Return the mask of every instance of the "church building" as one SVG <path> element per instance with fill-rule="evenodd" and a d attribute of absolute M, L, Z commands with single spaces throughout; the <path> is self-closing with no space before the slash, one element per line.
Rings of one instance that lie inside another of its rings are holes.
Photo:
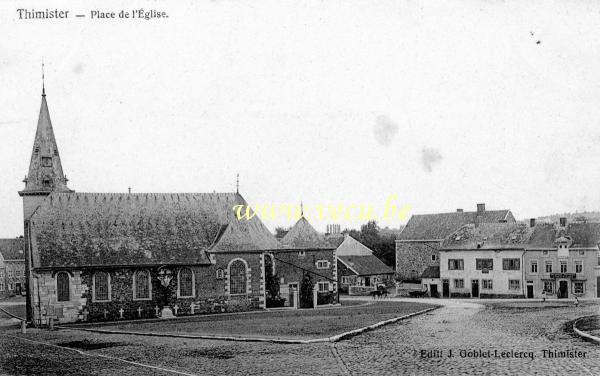
<path fill-rule="evenodd" d="M 300 219 L 302 229 L 292 241 L 279 242 L 258 217 L 238 219 L 233 207 L 248 204 L 239 192 L 221 193 L 78 193 L 68 187 L 54 134 L 44 89 L 28 174 L 24 180 L 25 188 L 18 194 L 23 198 L 27 303 L 27 318 L 36 325 L 45 325 L 52 319 L 61 323 L 66 322 L 147 318 L 250 310 L 267 308 L 267 295 L 280 295 L 288 306 L 319 299 L 319 304 L 337 303 L 335 257 L 334 248 L 313 242 L 316 232 L 304 218 Z"/>

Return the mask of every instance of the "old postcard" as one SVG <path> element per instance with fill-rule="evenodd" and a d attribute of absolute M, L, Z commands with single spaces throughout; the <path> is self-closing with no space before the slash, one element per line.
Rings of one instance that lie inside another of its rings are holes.
<path fill-rule="evenodd" d="M 600 375 L 600 94 L 600 4 L 592 1 L 463 1 L 385 0 L 279 1 L 207 0 L 179 2 L 155 0 L 75 2 L 71 0 L 0 1 L 0 120 L 2 180 L 0 187 L 0 375 Z"/>

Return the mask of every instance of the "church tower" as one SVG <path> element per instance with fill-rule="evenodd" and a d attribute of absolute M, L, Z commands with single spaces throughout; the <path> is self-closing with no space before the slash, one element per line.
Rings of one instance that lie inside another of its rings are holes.
<path fill-rule="evenodd" d="M 24 190 L 17 192 L 23 197 L 24 215 L 24 219 L 27 220 L 44 199 L 47 196 L 52 192 L 73 192 L 67 186 L 67 179 L 63 172 L 60 158 L 51 122 L 45 92 L 45 88 L 43 85 L 41 106 L 39 116 L 28 173 L 24 180 L 25 186 Z"/>

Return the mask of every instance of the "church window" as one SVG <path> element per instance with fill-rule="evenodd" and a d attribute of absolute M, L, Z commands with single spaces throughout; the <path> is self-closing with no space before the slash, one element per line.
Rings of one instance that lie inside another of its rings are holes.
<path fill-rule="evenodd" d="M 247 284 L 246 267 L 244 262 L 240 260 L 234 260 L 230 265 L 230 270 L 229 274 L 230 278 L 230 295 L 241 295 L 247 293 Z"/>
<path fill-rule="evenodd" d="M 150 273 L 146 270 L 139 270 L 134 275 L 134 299 L 137 300 L 151 299 L 151 284 Z"/>
<path fill-rule="evenodd" d="M 224 273 L 223 269 L 219 269 L 221 268 L 217 269 L 216 274 L 216 278 L 219 279 L 223 279 L 224 277 Z"/>
<path fill-rule="evenodd" d="M 52 167 L 52 158 L 50 157 L 42 157 L 42 166 L 45 167 Z"/>
<path fill-rule="evenodd" d="M 184 268 L 179 271 L 178 278 L 178 297 L 194 297 L 194 279 L 193 272 L 188 268 Z"/>
<path fill-rule="evenodd" d="M 57 299 L 59 302 L 66 301 L 70 301 L 70 281 L 68 273 L 64 272 L 59 272 L 56 277 L 57 281 Z"/>
<path fill-rule="evenodd" d="M 93 299 L 95 301 L 110 301 L 110 275 L 105 272 L 98 272 L 94 274 L 93 286 L 93 290 L 94 294 Z"/>

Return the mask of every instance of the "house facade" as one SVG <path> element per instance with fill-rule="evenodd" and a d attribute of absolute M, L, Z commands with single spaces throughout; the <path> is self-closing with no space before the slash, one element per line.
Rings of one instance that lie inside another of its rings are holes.
<path fill-rule="evenodd" d="M 269 289 L 272 294 L 285 296 L 290 292 L 281 286 L 304 281 L 305 295 L 326 296 L 329 301 L 337 279 L 333 247 L 319 247 L 312 243 L 312 235 L 303 222 L 292 241 L 279 243 L 257 216 L 248 219 L 236 217 L 234 207 L 248 205 L 240 193 L 78 193 L 68 188 L 50 118 L 44 90 L 28 174 L 25 179 L 25 188 L 18 194 L 23 198 L 25 267 L 27 298 L 27 318 L 37 325 L 49 323 L 50 319 L 63 322 L 147 318 L 161 316 L 240 311 L 266 308 L 268 282 L 273 283 L 273 275 L 277 273 L 276 289 Z"/>
<path fill-rule="evenodd" d="M 525 224 L 501 223 L 483 223 L 476 225 L 466 225 L 448 237 L 444 242 L 440 251 L 440 278 L 442 286 L 442 297 L 501 298 L 524 298 L 523 273 L 523 255 L 525 251 L 525 245 L 531 229 Z"/>
<path fill-rule="evenodd" d="M 515 223 L 515 219 L 510 210 L 486 210 L 485 204 L 479 203 L 476 211 L 468 212 L 459 209 L 455 212 L 417 215 L 413 215 L 396 240 L 396 275 L 400 280 L 416 282 L 421 280 L 422 273 L 430 266 L 441 266 L 439 258 L 440 254 L 439 250 L 445 238 L 466 224 L 485 223 Z"/>
<path fill-rule="evenodd" d="M 376 289 L 379 284 L 386 284 L 393 280 L 394 271 L 375 256 L 370 249 L 349 235 L 346 234 L 336 250 L 340 291 L 352 295 L 364 295 Z"/>
<path fill-rule="evenodd" d="M 5 297 L 24 294 L 26 282 L 25 273 L 24 239 L 22 238 L 0 239 L 0 257 L 3 261 L 0 266 L 0 297 Z"/>
<path fill-rule="evenodd" d="M 600 242 L 600 223 L 587 223 L 581 222 L 567 223 L 565 218 L 561 218 L 559 223 L 544 223 L 535 226 L 524 255 L 526 297 L 531 298 L 539 298 L 543 296 L 550 298 L 592 298 L 600 296 L 600 274 L 598 242 Z"/>

